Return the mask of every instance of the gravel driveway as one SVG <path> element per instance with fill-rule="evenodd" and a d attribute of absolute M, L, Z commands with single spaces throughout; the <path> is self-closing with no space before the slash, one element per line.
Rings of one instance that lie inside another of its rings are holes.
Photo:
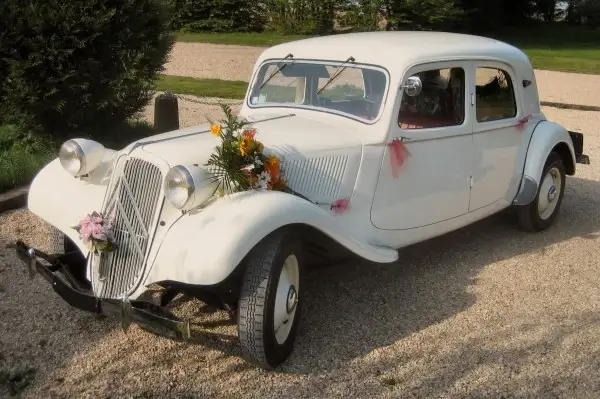
<path fill-rule="evenodd" d="M 312 273 L 296 350 L 281 372 L 264 372 L 250 367 L 239 358 L 235 328 L 221 312 L 215 312 L 199 303 L 175 304 L 175 312 L 197 322 L 191 344 L 175 343 L 149 334 L 134 326 L 124 335 L 115 321 L 99 319 L 66 306 L 39 276 L 30 281 L 7 244 L 19 237 L 32 244 L 47 247 L 47 227 L 24 209 L 0 216 L 0 262 L 0 397 L 4 397 L 12 390 L 27 398 L 52 397 L 112 397 L 161 398 L 180 397 L 249 398 L 400 397 L 524 396 L 597 397 L 600 393 L 600 212 L 600 162 L 600 113 L 570 111 L 546 108 L 549 118 L 586 133 L 586 151 L 592 158 L 592 166 L 579 166 L 577 177 L 569 178 L 560 218 L 550 231 L 534 235 L 518 231 L 511 213 L 503 213 L 461 230 L 402 251 L 395 265 L 346 264 Z M 219 109 L 190 105 L 198 115 L 213 114 Z"/>
<path fill-rule="evenodd" d="M 169 61 L 166 65 L 165 74 L 204 78 L 215 78 L 227 80 L 235 80 L 250 81 L 253 66 L 263 49 L 259 47 L 222 45 L 199 43 L 183 43 L 179 42 L 174 45 Z M 546 101 L 595 106 L 600 106 L 598 94 L 600 90 L 600 75 L 590 75 L 540 70 L 535 71 L 541 100 Z"/>

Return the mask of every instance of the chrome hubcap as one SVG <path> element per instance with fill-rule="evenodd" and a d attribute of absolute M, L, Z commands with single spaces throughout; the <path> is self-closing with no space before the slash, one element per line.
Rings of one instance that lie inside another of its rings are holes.
<path fill-rule="evenodd" d="M 288 294 L 287 300 L 286 307 L 287 314 L 291 314 L 295 309 L 297 304 L 297 294 L 295 286 L 291 285 L 289 289 Z"/>
<path fill-rule="evenodd" d="M 299 269 L 298 260 L 294 254 L 287 256 L 281 271 L 277 288 L 275 300 L 273 326 L 276 340 L 279 344 L 283 344 L 287 339 L 291 331 L 297 309 L 299 293 Z"/>
<path fill-rule="evenodd" d="M 562 183 L 560 171 L 554 167 L 547 172 L 542 181 L 538 203 L 538 213 L 541 219 L 548 219 L 555 211 L 558 201 L 558 195 L 562 187 Z"/>

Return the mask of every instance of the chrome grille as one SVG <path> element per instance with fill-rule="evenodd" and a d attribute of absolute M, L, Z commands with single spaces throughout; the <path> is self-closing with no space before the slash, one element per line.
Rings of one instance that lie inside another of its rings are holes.
<path fill-rule="evenodd" d="M 118 247 L 116 251 L 92 258 L 94 282 L 94 290 L 98 296 L 115 298 L 127 293 L 135 287 L 138 281 L 143 275 L 148 246 L 155 223 L 156 216 L 162 202 L 161 195 L 162 173 L 157 166 L 147 161 L 136 158 L 126 158 L 119 161 L 109 188 L 110 195 L 105 202 L 102 212 L 115 218 L 115 237 Z"/>
<path fill-rule="evenodd" d="M 300 192 L 312 200 L 317 201 L 329 201 L 337 199 L 346 167 L 348 162 L 348 157 L 343 155 L 336 156 L 301 159 L 289 159 L 283 158 L 283 169 L 287 184 L 296 191 Z"/>

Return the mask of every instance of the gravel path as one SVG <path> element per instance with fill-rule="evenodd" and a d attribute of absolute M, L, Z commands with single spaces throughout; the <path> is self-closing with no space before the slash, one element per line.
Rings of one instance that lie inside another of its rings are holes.
<path fill-rule="evenodd" d="M 263 49 L 259 47 L 222 45 L 199 43 L 185 43 L 177 42 L 173 49 L 170 60 L 166 65 L 166 74 L 203 78 L 215 78 L 227 80 L 235 80 L 250 81 L 253 65 Z M 536 78 L 538 83 L 541 100 L 546 101 L 599 106 L 598 95 L 600 91 L 600 75 L 589 75 L 541 70 L 536 70 Z"/>
<path fill-rule="evenodd" d="M 586 133 L 586 151 L 592 158 L 592 166 L 580 166 L 577 177 L 569 178 L 560 218 L 550 231 L 534 235 L 518 231 L 511 215 L 503 213 L 469 227 L 402 251 L 398 264 L 381 266 L 346 264 L 312 274 L 296 350 L 282 372 L 270 373 L 251 368 L 239 358 L 235 329 L 222 312 L 214 312 L 197 302 L 174 306 L 176 312 L 197 322 L 190 345 L 155 337 L 133 326 L 127 335 L 120 331 L 115 321 L 99 319 L 68 307 L 39 276 L 30 281 L 7 244 L 19 237 L 35 245 L 47 247 L 47 226 L 23 209 L 0 216 L 0 397 L 6 397 L 11 388 L 26 398 L 84 397 L 179 398 L 184 397 L 243 398 L 406 397 L 479 397 L 483 396 L 598 397 L 600 392 L 600 271 L 597 260 L 600 256 L 600 162 L 600 113 L 570 111 L 546 108 L 549 118 Z M 195 107 L 196 115 L 216 115 L 218 108 Z M 183 126 L 201 122 L 184 116 Z"/>

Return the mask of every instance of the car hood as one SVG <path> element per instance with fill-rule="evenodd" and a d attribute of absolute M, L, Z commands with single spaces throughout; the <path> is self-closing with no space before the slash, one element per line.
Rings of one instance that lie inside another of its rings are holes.
<path fill-rule="evenodd" d="M 291 188 L 316 201 L 333 201 L 341 195 L 350 195 L 355 182 L 362 153 L 362 140 L 357 132 L 321 121 L 295 115 L 282 113 L 283 114 L 252 118 L 252 126 L 256 128 L 256 139 L 263 143 L 267 151 L 277 154 L 282 160 L 282 168 L 285 179 Z M 141 150 L 160 158 L 172 166 L 179 164 L 197 164 L 201 166 L 207 162 L 215 147 L 221 140 L 210 133 L 208 123 L 201 125 L 160 135 L 154 136 L 149 140 L 140 141 L 129 148 L 129 154 Z"/>
<path fill-rule="evenodd" d="M 360 137 L 356 132 L 319 121 L 290 114 L 284 114 L 257 119 L 251 126 L 256 128 L 256 139 L 262 142 L 268 150 L 274 152 L 283 157 L 310 156 L 359 147 L 362 145 Z M 209 124 L 205 123 L 194 127 L 152 137 L 152 140 L 141 141 L 135 146 L 166 161 L 169 165 L 197 163 L 202 164 L 206 162 L 216 146 L 220 145 L 220 139 L 212 135 L 209 130 Z"/>

